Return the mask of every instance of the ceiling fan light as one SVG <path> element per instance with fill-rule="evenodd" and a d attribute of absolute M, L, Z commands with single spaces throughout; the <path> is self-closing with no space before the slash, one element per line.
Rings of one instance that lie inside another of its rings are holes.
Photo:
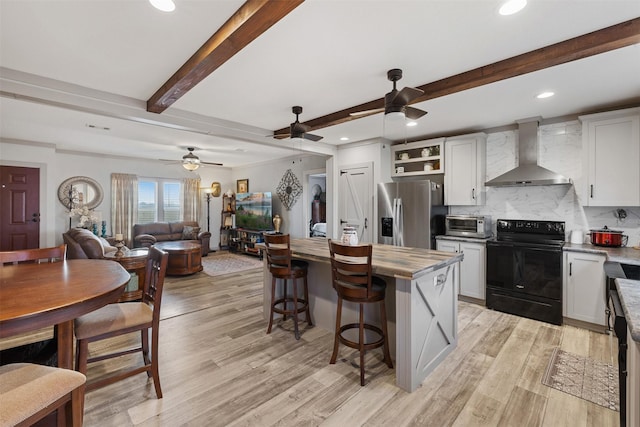
<path fill-rule="evenodd" d="M 171 12 L 175 10 L 175 5 L 173 1 L 174 0 L 149 0 L 150 4 L 156 8 L 157 9 L 164 12 Z"/>
<path fill-rule="evenodd" d="M 193 163 L 183 162 L 183 166 L 185 169 L 190 171 L 194 171 L 198 169 L 200 165 L 197 163 Z"/>
<path fill-rule="evenodd" d="M 390 112 L 386 114 L 385 115 L 385 120 L 387 121 L 394 122 L 403 121 L 405 120 L 405 116 L 404 112 Z"/>

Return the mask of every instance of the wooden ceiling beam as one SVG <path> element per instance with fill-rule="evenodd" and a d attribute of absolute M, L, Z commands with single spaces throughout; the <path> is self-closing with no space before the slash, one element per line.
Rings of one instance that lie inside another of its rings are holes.
<path fill-rule="evenodd" d="M 424 91 L 423 95 L 411 102 L 413 104 L 444 96 L 540 70 L 628 46 L 640 43 L 640 17 L 631 20 L 519 55 L 417 87 Z M 368 116 L 368 115 L 350 116 L 351 113 L 384 107 L 384 97 L 307 121 L 303 123 L 310 127 L 310 131 L 336 125 Z M 274 134 L 289 133 L 289 127 L 274 130 Z"/>
<path fill-rule="evenodd" d="M 177 100 L 259 36 L 301 4 L 305 0 L 247 0 L 221 28 L 198 49 L 190 59 L 165 83 L 156 92 L 147 102 L 147 112 L 161 113 Z"/>

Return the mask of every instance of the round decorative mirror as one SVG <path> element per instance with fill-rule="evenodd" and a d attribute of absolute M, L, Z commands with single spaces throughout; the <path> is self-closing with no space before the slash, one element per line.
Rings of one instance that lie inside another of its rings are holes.
<path fill-rule="evenodd" d="M 103 192 L 102 188 L 98 182 L 91 178 L 82 176 L 75 176 L 67 179 L 61 183 L 58 189 L 58 197 L 61 203 L 67 208 L 71 209 L 80 206 L 85 206 L 89 209 L 94 209 L 103 201 Z"/>

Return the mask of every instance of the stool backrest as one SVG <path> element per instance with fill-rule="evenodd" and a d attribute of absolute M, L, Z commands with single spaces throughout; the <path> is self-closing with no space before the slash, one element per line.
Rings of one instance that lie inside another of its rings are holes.
<path fill-rule="evenodd" d="M 371 292 L 372 280 L 372 267 L 371 263 L 372 257 L 372 244 L 352 246 L 340 244 L 330 239 L 328 241 L 331 259 L 332 282 L 335 289 L 337 284 L 348 284 L 367 287 L 367 292 Z"/>
<path fill-rule="evenodd" d="M 51 263 L 65 260 L 66 252 L 66 245 L 62 243 L 62 245 L 54 247 L 30 249 L 0 252 L 0 267 L 5 264 L 32 263 Z"/>
<path fill-rule="evenodd" d="M 291 272 L 291 261 L 290 238 L 290 234 L 264 234 L 264 240 L 266 248 L 267 262 L 271 274 L 276 275 L 289 275 Z"/>

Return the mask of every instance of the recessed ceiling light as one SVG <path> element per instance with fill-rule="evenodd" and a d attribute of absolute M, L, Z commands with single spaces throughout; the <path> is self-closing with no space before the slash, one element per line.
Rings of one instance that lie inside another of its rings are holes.
<path fill-rule="evenodd" d="M 516 13 L 522 10 L 526 6 L 527 2 L 526 0 L 509 0 L 502 4 L 499 10 L 499 14 L 505 16 L 511 15 Z"/>
<path fill-rule="evenodd" d="M 350 139 L 347 137 L 341 137 L 340 140 L 343 141 L 347 141 Z"/>
<path fill-rule="evenodd" d="M 415 121 L 410 121 L 406 123 L 407 128 L 408 127 L 412 127 L 417 126 L 418 123 Z"/>
<path fill-rule="evenodd" d="M 150 3 L 157 9 L 164 12 L 171 12 L 175 10 L 175 5 L 173 1 L 174 0 L 149 0 Z"/>
<path fill-rule="evenodd" d="M 541 99 L 548 98 L 554 96 L 554 92 L 550 91 L 546 91 L 537 95 L 536 98 Z"/>

